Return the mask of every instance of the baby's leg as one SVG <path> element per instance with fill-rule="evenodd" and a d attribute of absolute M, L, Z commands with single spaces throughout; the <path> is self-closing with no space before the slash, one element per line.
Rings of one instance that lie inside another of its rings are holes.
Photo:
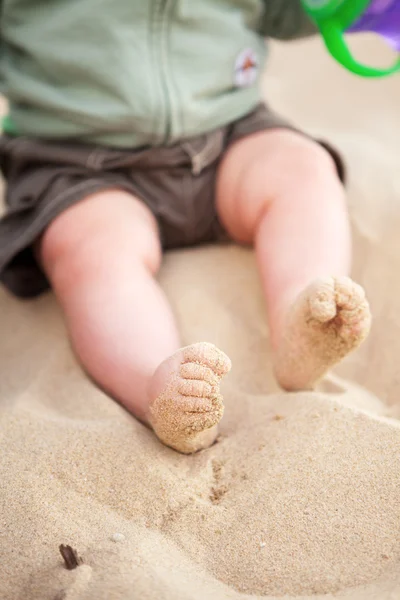
<path fill-rule="evenodd" d="M 344 191 L 331 157 L 322 147 L 299 134 L 285 130 L 273 130 L 254 134 L 236 143 L 228 152 L 222 164 L 218 182 L 217 199 L 220 216 L 226 228 L 235 239 L 243 243 L 255 243 L 257 256 L 266 300 L 277 379 L 285 389 L 310 389 L 326 371 L 362 342 L 368 333 L 370 325 L 370 313 L 363 289 L 348 278 L 351 256 L 350 233 Z"/>
<path fill-rule="evenodd" d="M 112 190 L 95 194 L 75 205 L 60 215 L 49 227 L 42 238 L 39 253 L 42 264 L 63 310 L 73 346 L 83 366 L 94 380 L 141 420 L 151 425 L 162 441 L 182 452 L 193 452 L 212 443 L 216 434 L 216 425 L 222 416 L 223 408 L 218 382 L 231 366 L 227 357 L 212 345 L 203 343 L 179 349 L 179 339 L 172 314 L 165 297 L 153 277 L 160 265 L 161 253 L 156 222 L 149 209 L 124 191 Z"/>

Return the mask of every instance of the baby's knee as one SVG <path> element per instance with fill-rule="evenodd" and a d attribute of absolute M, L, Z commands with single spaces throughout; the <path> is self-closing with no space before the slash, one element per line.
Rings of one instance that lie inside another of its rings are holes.
<path fill-rule="evenodd" d="M 104 203 L 101 196 L 82 201 L 59 215 L 47 228 L 38 244 L 39 260 L 51 281 L 56 277 L 65 281 L 67 285 L 76 283 L 89 277 L 93 271 L 114 269 L 119 262 L 126 260 L 139 261 L 154 275 L 161 265 L 161 250 L 156 222 L 146 207 L 140 204 L 138 200 L 122 196 L 115 198 L 113 203 Z M 127 202 L 124 210 L 124 200 Z"/>
<path fill-rule="evenodd" d="M 337 191 L 338 196 L 342 197 L 342 186 L 338 167 L 331 153 L 323 146 L 317 142 L 300 134 L 287 130 L 283 130 L 272 133 L 263 152 L 262 151 L 248 170 L 243 184 L 248 186 L 245 194 L 242 189 L 242 195 L 254 200 L 249 202 L 251 208 L 248 209 L 255 228 L 273 202 L 279 201 L 283 198 L 293 199 L 298 197 L 298 190 L 333 189 Z"/>
<path fill-rule="evenodd" d="M 317 142 L 299 133 L 281 128 L 280 130 L 259 132 L 240 141 L 230 150 L 223 166 L 224 170 L 219 185 L 219 211 L 226 227 L 235 238 L 243 242 L 251 242 L 259 226 L 272 204 L 284 198 L 296 198 L 298 191 L 317 186 L 321 189 L 325 186 L 335 187 L 340 195 L 340 181 L 334 158 L 327 149 Z"/>
<path fill-rule="evenodd" d="M 277 178 L 282 185 L 286 182 L 295 180 L 299 182 L 310 178 L 324 178 L 327 180 L 337 179 L 339 182 L 337 163 L 330 151 L 323 145 L 314 140 L 295 132 L 287 131 L 277 132 L 274 166 L 278 174 L 285 175 Z"/>
<path fill-rule="evenodd" d="M 49 224 L 40 238 L 36 245 L 38 257 L 46 272 L 51 277 L 54 270 L 60 263 L 65 263 L 66 260 L 71 261 L 75 257 L 78 263 L 80 257 L 84 256 L 83 249 L 90 235 L 91 224 L 80 212 L 77 204 L 59 215 Z"/>

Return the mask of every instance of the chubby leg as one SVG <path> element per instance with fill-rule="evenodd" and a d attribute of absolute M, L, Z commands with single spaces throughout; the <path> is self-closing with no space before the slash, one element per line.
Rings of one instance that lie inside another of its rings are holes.
<path fill-rule="evenodd" d="M 93 194 L 57 217 L 43 235 L 39 249 L 39 256 L 64 313 L 73 347 L 82 364 L 93 379 L 138 418 L 151 425 L 163 442 L 183 452 L 191 452 L 211 444 L 216 434 L 216 425 L 222 416 L 223 408 L 219 390 L 219 379 L 230 369 L 230 363 L 223 353 L 210 344 L 198 344 L 181 349 L 173 316 L 166 299 L 153 277 L 161 263 L 161 252 L 155 219 L 143 204 L 125 192 L 116 189 Z"/>
<path fill-rule="evenodd" d="M 278 129 L 254 134 L 237 142 L 227 153 L 220 168 L 217 189 L 217 206 L 221 220 L 234 239 L 247 245 L 254 242 L 267 306 L 276 375 L 281 386 L 291 390 L 312 388 L 325 372 L 361 343 L 368 333 L 370 325 L 370 312 L 363 290 L 348 277 L 351 259 L 350 231 L 343 187 L 337 175 L 334 163 L 327 151 L 312 141 L 294 132 Z"/>

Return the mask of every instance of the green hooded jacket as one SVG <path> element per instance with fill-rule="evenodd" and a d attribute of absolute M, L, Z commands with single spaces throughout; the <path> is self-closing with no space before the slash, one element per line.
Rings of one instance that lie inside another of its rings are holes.
<path fill-rule="evenodd" d="M 1 42 L 0 69 L 1 91 L 9 100 L 10 112 L 4 123 L 5 131 L 15 135 L 49 139 L 62 139 L 130 148 L 172 144 L 177 140 L 200 134 L 233 121 L 250 111 L 261 99 L 259 82 L 267 52 L 266 38 L 291 39 L 314 33 L 314 28 L 301 8 L 300 0 L 1 0 Z"/>

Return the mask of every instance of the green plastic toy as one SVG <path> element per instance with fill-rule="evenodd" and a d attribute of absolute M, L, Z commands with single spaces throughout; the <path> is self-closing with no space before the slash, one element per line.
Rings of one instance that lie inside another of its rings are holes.
<path fill-rule="evenodd" d="M 348 70 L 364 77 L 383 77 L 400 71 L 400 0 L 301 0 L 305 10 L 317 26 L 331 55 Z M 397 53 L 397 59 L 394 65 L 385 69 L 378 69 L 359 63 L 352 55 L 347 45 L 343 33 L 374 32 L 381 36 Z"/>

